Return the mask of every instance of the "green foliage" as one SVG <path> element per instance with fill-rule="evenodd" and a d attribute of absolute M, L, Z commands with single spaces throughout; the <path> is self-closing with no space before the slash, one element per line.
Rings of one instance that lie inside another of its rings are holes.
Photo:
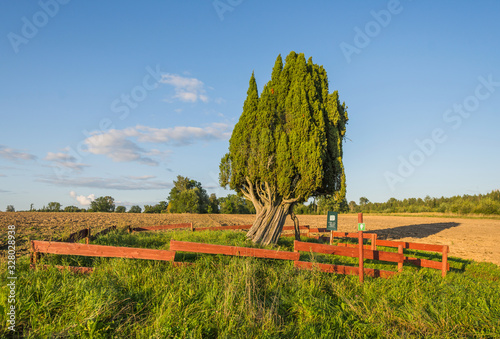
<path fill-rule="evenodd" d="M 64 212 L 84 212 L 85 210 L 86 209 L 81 209 L 76 206 L 68 206 L 64 208 Z"/>
<path fill-rule="evenodd" d="M 140 206 L 136 205 L 132 206 L 129 210 L 128 213 L 141 213 L 142 209 Z"/>
<path fill-rule="evenodd" d="M 174 182 L 174 186 L 171 190 L 168 199 L 169 204 L 168 211 L 171 213 L 207 213 L 210 202 L 207 192 L 202 187 L 201 183 L 183 176 L 177 176 L 177 180 Z"/>
<path fill-rule="evenodd" d="M 323 196 L 318 198 L 318 210 L 319 214 L 327 214 L 328 211 L 345 212 L 347 212 L 349 209 L 347 202 L 345 198 L 339 201 L 337 196 Z"/>
<path fill-rule="evenodd" d="M 5 292 L 0 299 L 0 337 L 31 338 L 334 338 L 500 338 L 500 268 L 494 264 L 472 262 L 450 257 L 449 262 L 452 269 L 444 280 L 438 270 L 405 267 L 404 272 L 387 279 L 365 277 L 365 284 L 359 284 L 357 276 L 295 270 L 293 262 L 203 254 L 183 254 L 182 260 L 196 262 L 193 266 L 174 267 L 170 262 L 113 258 L 84 258 L 97 269 L 91 274 L 78 274 L 55 269 L 29 269 L 29 258 L 25 256 L 18 259 L 16 287 L 16 334 L 9 334 L 6 329 L 8 302 Z M 192 232 L 188 231 L 127 233 L 118 230 L 97 239 L 96 244 L 107 245 L 168 249 L 169 239 L 251 247 L 256 245 L 246 240 L 244 232 Z M 47 255 L 41 258 L 43 264 L 84 264 L 82 257 Z M 9 282 L 7 268 L 4 264 L 0 269 L 0 284 L 5 287 Z M 291 250 L 294 239 L 283 239 L 279 243 L 282 249 Z M 339 256 L 318 255 L 307 259 L 323 262 Z"/>
<path fill-rule="evenodd" d="M 60 212 L 61 210 L 61 204 L 58 202 L 49 202 L 48 206 L 47 207 L 48 211 L 53 212 Z"/>
<path fill-rule="evenodd" d="M 219 201 L 217 198 L 215 193 L 212 193 L 209 198 L 207 213 L 211 213 L 215 214 L 220 212 L 219 209 Z"/>
<path fill-rule="evenodd" d="M 94 212 L 113 212 L 115 208 L 114 200 L 115 199 L 110 196 L 106 196 L 102 197 L 99 197 L 92 201 L 90 207 L 89 211 Z"/>
<path fill-rule="evenodd" d="M 229 144 L 229 153 L 222 158 L 220 166 L 220 184 L 242 193 L 249 199 L 252 195 L 259 196 L 259 187 L 267 183 L 278 198 L 300 202 L 306 201 L 310 196 L 331 195 L 338 195 L 337 200 L 343 200 L 345 196 L 345 178 L 342 160 L 342 142 L 345 135 L 347 119 L 346 105 L 340 103 L 337 91 L 329 93 L 327 74 L 323 67 L 313 63 L 311 57 L 307 62 L 304 55 L 291 52 L 287 57 L 284 66 L 281 56 L 277 57 L 270 81 L 265 85 L 259 97 L 255 77 L 252 72 L 242 114 L 233 131 Z"/>
<path fill-rule="evenodd" d="M 144 212 L 142 213 L 165 213 L 167 212 L 168 204 L 166 201 L 160 201 L 159 203 L 153 206 L 151 205 L 144 205 Z"/>
<path fill-rule="evenodd" d="M 117 206 L 115 210 L 115 213 L 125 213 L 126 211 L 126 207 L 124 206 Z"/>
<path fill-rule="evenodd" d="M 359 204 L 364 206 L 365 205 L 369 203 L 369 200 L 365 197 L 360 197 L 359 202 Z"/>
<path fill-rule="evenodd" d="M 470 195 L 456 196 L 448 198 L 443 197 L 439 198 L 432 198 L 427 195 L 424 199 L 418 198 L 412 198 L 401 200 L 390 198 L 386 203 L 372 203 L 365 198 L 360 198 L 360 205 L 357 205 L 353 202 L 348 203 L 352 212 L 371 212 L 394 213 L 406 213 L 435 212 L 461 214 L 477 214 L 500 215 L 500 191 L 496 190 L 484 195 Z M 362 199 L 366 199 L 366 203 L 362 204 Z"/>
<path fill-rule="evenodd" d="M 225 214 L 255 214 L 255 208 L 249 201 L 242 197 L 237 195 L 230 194 L 226 197 L 219 198 L 220 208 L 220 213 Z"/>
<path fill-rule="evenodd" d="M 7 205 L 6 210 L 6 212 L 15 212 L 15 209 L 13 205 Z"/>
<path fill-rule="evenodd" d="M 299 203 L 301 204 L 297 204 L 294 208 L 294 213 L 297 215 L 311 215 L 318 214 L 317 211 L 317 204 L 313 203 L 311 203 L 307 205 L 303 203 Z"/>

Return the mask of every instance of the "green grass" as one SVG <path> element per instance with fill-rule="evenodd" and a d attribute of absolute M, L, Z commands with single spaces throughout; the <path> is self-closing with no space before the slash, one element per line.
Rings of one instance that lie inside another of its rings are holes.
<path fill-rule="evenodd" d="M 292 262 L 262 259 L 181 253 L 177 260 L 196 262 L 192 266 L 174 267 L 168 262 L 111 258 L 91 258 L 49 255 L 42 257 L 42 263 L 88 266 L 97 268 L 92 274 L 87 275 L 49 269 L 29 270 L 28 257 L 18 260 L 17 301 L 17 337 L 22 338 L 310 338 L 500 338 L 500 268 L 494 265 L 449 258 L 451 272 L 443 279 L 439 270 L 405 267 L 404 272 L 389 279 L 365 278 L 365 284 L 360 284 L 357 277 L 296 270 Z M 118 230 L 96 240 L 95 244 L 167 249 L 170 239 L 219 244 L 257 247 L 245 239 L 244 232 L 192 232 L 187 231 L 127 233 Z M 0 336 L 6 336 L 7 274 L 3 267 L 0 276 Z M 356 265 L 356 259 L 340 258 L 324 255 L 303 253 L 300 260 Z M 396 270 L 395 264 L 366 261 L 365 267 Z M 278 245 L 284 250 L 293 249 L 293 238 L 283 238 Z M 428 254 L 420 252 L 419 256 L 429 258 Z"/>

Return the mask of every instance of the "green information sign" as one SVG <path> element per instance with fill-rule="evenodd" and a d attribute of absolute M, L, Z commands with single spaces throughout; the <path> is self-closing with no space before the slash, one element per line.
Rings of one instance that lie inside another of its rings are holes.
<path fill-rule="evenodd" d="M 329 211 L 328 213 L 327 220 L 327 225 L 326 229 L 329 231 L 337 231 L 338 217 L 338 212 Z"/>
<path fill-rule="evenodd" d="M 364 231 L 366 230 L 365 223 L 358 223 L 358 231 Z"/>

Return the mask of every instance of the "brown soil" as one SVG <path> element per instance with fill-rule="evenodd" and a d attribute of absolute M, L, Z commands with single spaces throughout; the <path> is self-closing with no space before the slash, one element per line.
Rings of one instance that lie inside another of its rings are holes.
<path fill-rule="evenodd" d="M 84 228 L 90 227 L 94 233 L 111 226 L 126 227 L 155 226 L 153 225 L 192 222 L 195 227 L 201 227 L 251 224 L 254 219 L 254 215 L 225 215 L 211 214 L 207 215 L 185 214 L 152 214 L 78 213 L 0 212 L 0 249 L 6 249 L 7 225 L 16 225 L 16 237 L 17 251 L 19 255 L 28 254 L 28 241 L 33 239 L 42 240 L 60 239 L 61 237 Z M 456 217 L 386 216 L 365 215 L 364 220 L 368 232 L 376 232 L 379 239 L 386 239 L 435 244 L 450 245 L 450 256 L 473 260 L 490 262 L 500 265 L 500 220 L 482 219 L 468 219 Z M 338 231 L 351 232 L 357 231 L 357 214 L 339 215 L 339 222 Z M 301 224 L 317 227 L 326 227 L 326 216 L 298 216 Z M 288 219 L 286 225 L 293 225 L 292 221 Z"/>

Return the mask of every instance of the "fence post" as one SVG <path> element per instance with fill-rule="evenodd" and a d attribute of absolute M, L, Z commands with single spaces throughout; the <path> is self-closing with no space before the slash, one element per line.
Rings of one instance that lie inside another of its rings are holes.
<path fill-rule="evenodd" d="M 193 233 L 194 230 L 192 221 L 190 224 L 190 228 Z"/>
<path fill-rule="evenodd" d="M 91 230 L 89 226 L 87 229 L 87 231 L 86 244 L 89 244 L 89 239 L 91 235 Z"/>
<path fill-rule="evenodd" d="M 359 280 L 362 284 L 364 281 L 364 262 L 363 249 L 364 251 L 363 244 L 363 231 L 358 231 L 359 253 Z"/>
<path fill-rule="evenodd" d="M 30 243 L 30 263 L 33 264 L 34 264 L 34 259 L 35 261 L 34 254 L 34 245 L 32 240 Z"/>
<path fill-rule="evenodd" d="M 402 272 L 403 270 L 404 256 L 401 262 L 398 262 L 398 272 Z M 398 252 L 399 254 L 403 254 L 404 253 L 403 249 L 403 245 L 399 245 L 398 248 Z"/>
<path fill-rule="evenodd" d="M 446 245 L 444 245 L 442 251 L 442 277 L 445 277 L 447 273 L 447 260 L 448 246 Z"/>
<path fill-rule="evenodd" d="M 377 234 L 373 233 L 372 235 L 371 233 L 371 250 L 376 251 L 377 249 L 376 244 Z"/>
<path fill-rule="evenodd" d="M 39 254 L 35 249 L 33 240 L 32 240 L 30 245 L 31 255 L 31 259 L 30 257 L 31 264 L 36 265 L 38 260 L 38 254 Z"/>
<path fill-rule="evenodd" d="M 364 251 L 363 244 L 363 231 L 358 231 L 359 259 L 359 280 L 362 284 L 364 281 L 364 262 L 363 249 Z M 358 223 L 363 223 L 363 213 L 358 213 Z"/>

